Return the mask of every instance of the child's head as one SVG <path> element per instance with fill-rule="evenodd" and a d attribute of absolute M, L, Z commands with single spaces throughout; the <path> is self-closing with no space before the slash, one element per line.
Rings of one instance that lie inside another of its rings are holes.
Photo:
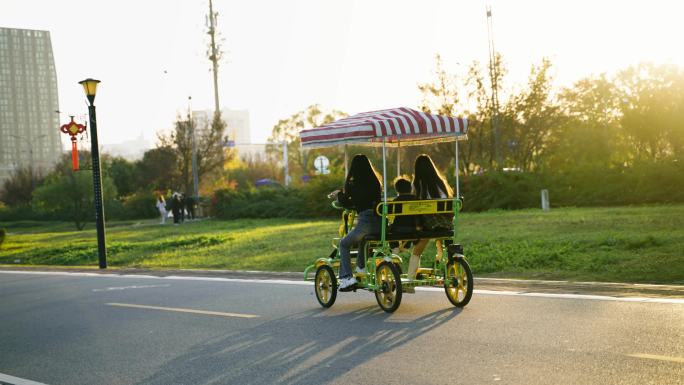
<path fill-rule="evenodd" d="M 412 190 L 412 186 L 410 181 L 405 177 L 403 176 L 399 176 L 401 177 L 397 177 L 394 181 L 394 187 L 398 194 L 410 194 Z"/>

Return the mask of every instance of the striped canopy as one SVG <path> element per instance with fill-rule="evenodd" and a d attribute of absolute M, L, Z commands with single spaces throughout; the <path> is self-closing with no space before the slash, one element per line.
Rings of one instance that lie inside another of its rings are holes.
<path fill-rule="evenodd" d="M 362 113 L 338 120 L 334 122 L 311 129 L 301 131 L 300 135 L 302 147 L 307 148 L 325 147 L 343 144 L 353 144 L 382 145 L 383 141 L 392 146 L 430 143 L 456 140 L 460 137 L 465 137 L 467 130 L 467 119 L 430 114 L 416 110 L 403 107 Z"/>

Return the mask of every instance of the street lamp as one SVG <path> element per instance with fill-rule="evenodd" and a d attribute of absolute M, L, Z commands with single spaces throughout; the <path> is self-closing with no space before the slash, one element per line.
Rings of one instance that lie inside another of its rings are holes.
<path fill-rule="evenodd" d="M 99 80 L 89 78 L 79 82 L 83 87 L 89 102 L 88 108 L 91 131 L 91 146 L 95 210 L 98 248 L 99 268 L 104 270 L 107 266 L 106 257 L 104 213 L 102 197 L 102 181 L 100 169 L 99 149 L 97 133 L 96 112 L 94 101 Z"/>

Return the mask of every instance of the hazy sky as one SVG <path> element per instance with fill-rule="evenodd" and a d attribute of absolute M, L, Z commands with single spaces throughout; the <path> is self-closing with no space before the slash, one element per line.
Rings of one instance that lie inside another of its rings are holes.
<path fill-rule="evenodd" d="M 470 61 L 487 61 L 486 4 L 493 7 L 494 34 L 497 51 L 504 55 L 509 71 L 509 83 L 524 83 L 531 65 L 548 56 L 553 61 L 557 85 L 568 85 L 582 76 L 615 71 L 643 61 L 684 65 L 684 49 L 680 46 L 684 33 L 684 2 L 660 0 L 618 1 L 581 0 L 563 1 L 503 0 L 339 1 L 315 0 L 215 0 L 214 7 L 219 13 L 218 28 L 225 40 L 219 80 L 221 105 L 225 108 L 250 110 L 252 142 L 264 142 L 277 121 L 314 103 L 352 113 L 401 106 L 415 107 L 421 99 L 416 84 L 431 80 L 435 54 L 440 52 L 448 70 L 462 74 Z M 62 122 L 66 122 L 69 114 L 86 114 L 85 99 L 79 81 L 90 76 L 102 80 L 96 100 L 100 143 L 115 143 L 142 135 L 153 142 L 156 131 L 170 128 L 178 111 L 186 111 L 190 95 L 193 109 L 213 109 L 213 92 L 209 61 L 205 57 L 207 38 L 205 21 L 209 0 L 117 0 L 2 0 L 0 7 L 0 27 L 50 30 L 57 71 Z"/>

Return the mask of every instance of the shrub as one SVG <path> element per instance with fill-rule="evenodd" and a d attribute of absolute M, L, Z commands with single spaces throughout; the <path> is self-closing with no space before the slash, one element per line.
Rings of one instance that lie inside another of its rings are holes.
<path fill-rule="evenodd" d="M 44 216 L 58 216 L 61 220 L 72 220 L 78 230 L 82 230 L 87 222 L 94 220 L 94 196 L 92 171 L 69 172 L 64 175 L 54 174 L 46 179 L 45 183 L 35 190 L 32 202 L 32 209 Z M 102 177 L 102 184 L 103 202 L 106 208 L 113 201 L 116 194 L 116 189 L 110 178 Z"/>
<path fill-rule="evenodd" d="M 269 187 L 265 188 L 253 189 L 246 191 L 222 190 L 216 191 L 211 203 L 211 214 L 221 219 L 250 218 L 293 217 L 300 218 L 307 217 L 304 196 L 300 189 L 278 188 Z"/>
<path fill-rule="evenodd" d="M 490 172 L 480 175 L 469 176 L 462 179 L 462 194 L 464 198 L 464 211 L 481 211 L 493 209 L 519 209 L 539 206 L 540 198 L 540 190 L 545 187 L 545 176 L 538 174 L 519 172 Z"/>
<path fill-rule="evenodd" d="M 139 191 L 122 198 L 123 214 L 123 219 L 132 219 L 153 218 L 159 215 L 158 209 L 156 207 L 156 197 L 154 193 L 150 191 Z"/>
<path fill-rule="evenodd" d="M 305 200 L 305 210 L 309 217 L 333 217 L 339 215 L 339 210 L 333 208 L 330 201 L 326 196 L 331 192 L 342 187 L 344 177 L 340 175 L 321 175 L 312 177 L 307 184 L 302 186 L 302 190 Z"/>
<path fill-rule="evenodd" d="M 14 221 L 33 220 L 37 221 L 46 220 L 57 220 L 61 219 L 61 216 L 55 213 L 41 212 L 33 210 L 31 206 L 27 204 L 15 206 L 7 206 L 0 209 L 0 221 L 7 222 Z"/>
<path fill-rule="evenodd" d="M 0 248 L 1 248 L 4 241 L 6 237 L 6 229 L 4 228 L 0 228 Z"/>

